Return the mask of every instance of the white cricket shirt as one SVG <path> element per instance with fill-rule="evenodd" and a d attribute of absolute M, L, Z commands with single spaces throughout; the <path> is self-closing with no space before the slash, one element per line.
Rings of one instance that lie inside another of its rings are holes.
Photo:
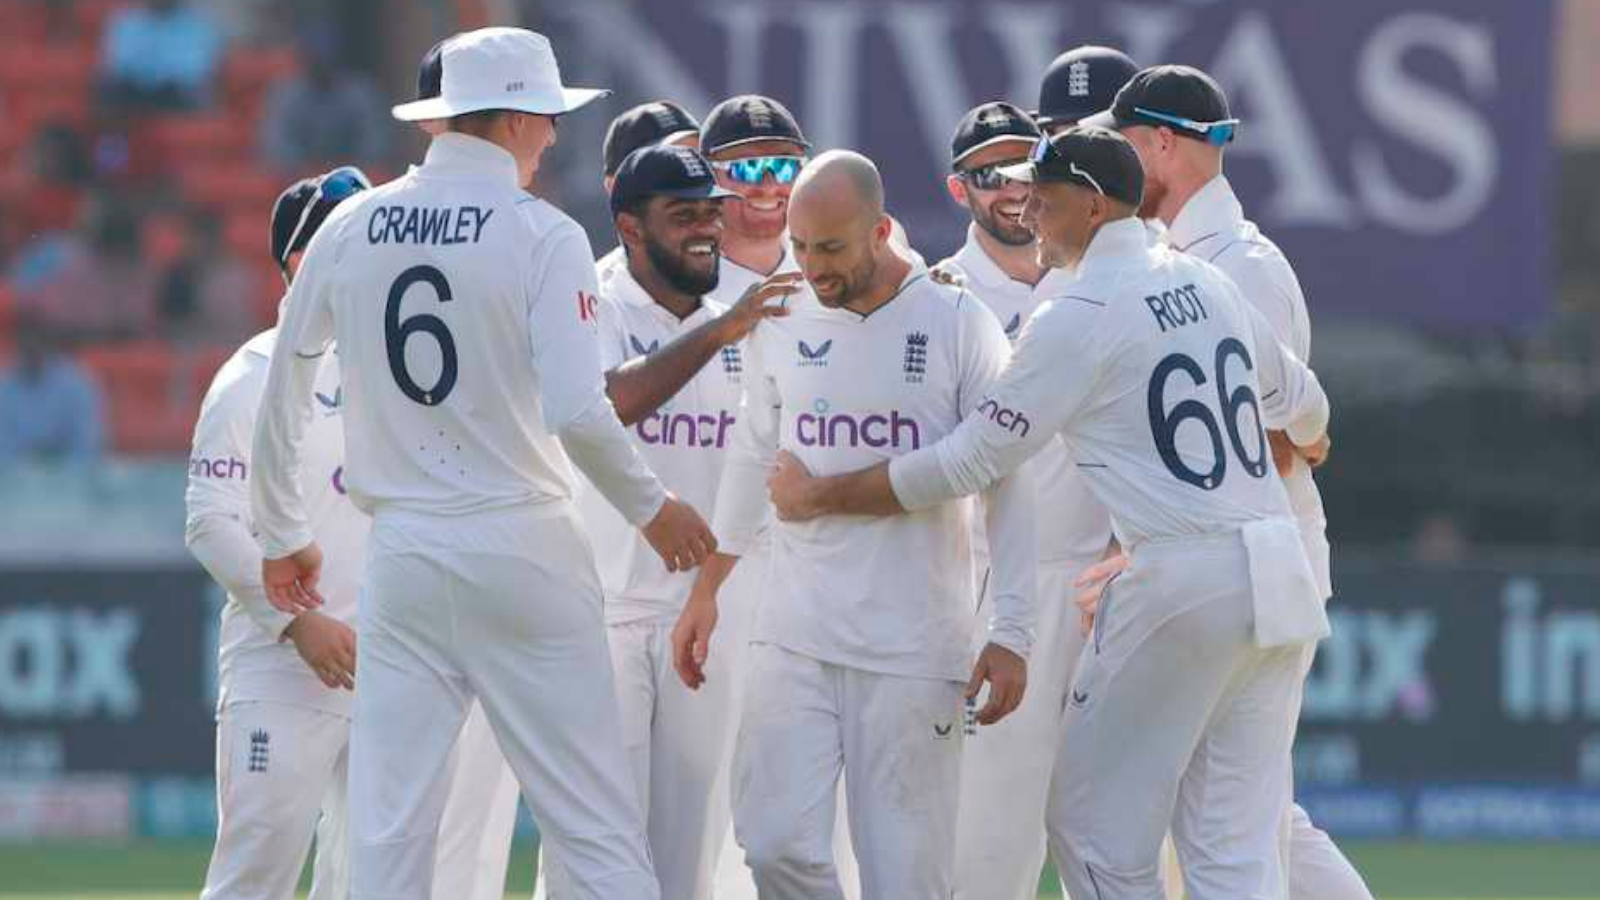
<path fill-rule="evenodd" d="M 635 447 L 667 488 L 696 509 L 709 514 L 714 508 L 725 452 L 731 441 L 738 407 L 743 366 L 742 347 L 726 346 L 668 402 L 628 430 Z M 607 621 L 615 623 L 676 616 L 687 598 L 695 572 L 670 573 L 637 530 L 631 526 L 587 483 L 579 496 L 579 506 L 595 545 L 605 595 Z M 601 286 L 599 313 L 599 351 L 602 368 L 610 370 L 634 357 L 645 356 L 722 314 L 726 307 L 709 300 L 683 321 L 653 300 L 623 266 Z"/>
<path fill-rule="evenodd" d="M 1285 255 L 1244 216 L 1242 207 L 1226 178 L 1219 174 L 1188 200 L 1174 220 L 1166 236 L 1175 249 L 1207 260 L 1228 275 L 1238 286 L 1242 295 L 1266 317 L 1278 338 L 1304 362 L 1310 364 L 1311 340 L 1310 319 L 1300 282 Z M 1292 508 L 1306 537 L 1307 551 L 1324 597 L 1331 595 L 1330 552 L 1323 536 L 1326 526 L 1324 507 L 1310 467 L 1297 458 L 1285 482 Z"/>
<path fill-rule="evenodd" d="M 324 686 L 289 642 L 279 639 L 293 617 L 271 607 L 261 583 L 261 551 L 251 536 L 250 481 L 253 467 L 251 442 L 276 334 L 270 329 L 249 340 L 218 371 L 204 399 L 194 433 L 186 495 L 186 542 L 196 557 L 228 593 L 219 635 L 220 705 L 236 700 L 267 700 L 349 715 L 352 694 Z M 370 520 L 347 499 L 344 483 L 343 395 L 336 353 L 328 353 L 317 368 L 301 471 L 302 491 L 312 532 L 326 554 L 319 588 L 327 603 L 319 612 L 353 626 Z"/>
<path fill-rule="evenodd" d="M 1023 463 L 1057 434 L 1111 515 L 1118 540 L 1130 549 L 1145 541 L 1228 532 L 1263 518 L 1291 517 L 1284 485 L 1274 474 L 1262 426 L 1287 429 L 1298 444 L 1314 441 L 1326 428 L 1329 404 L 1314 375 L 1278 341 L 1268 321 L 1240 296 L 1232 281 L 1204 261 L 1150 243 L 1143 224 L 1132 218 L 1104 225 L 1089 245 L 1072 281 L 1062 284 L 1024 327 L 1013 360 L 989 396 L 949 439 L 893 461 L 889 470 L 901 503 L 914 511 L 979 489 Z"/>
<path fill-rule="evenodd" d="M 713 526 L 725 551 L 740 554 L 762 522 L 767 508 L 765 480 L 777 449 L 789 450 L 819 476 L 854 471 L 932 444 L 955 427 L 985 393 L 1010 352 L 998 322 L 971 294 L 932 283 L 925 271 L 914 268 L 895 298 L 868 316 L 823 306 L 808 287 L 790 297 L 791 316 L 765 321 L 746 342 L 743 405 L 719 494 Z M 829 516 L 802 523 L 774 523 L 768 582 L 751 638 L 828 662 L 893 675 L 963 680 L 970 674 L 976 590 L 971 556 L 971 502 L 948 502 L 900 517 Z M 1003 480 L 984 495 L 993 559 L 992 592 L 996 599 L 990 639 L 1025 654 L 1031 646 L 1036 570 L 1032 499 L 1024 477 Z"/>
<path fill-rule="evenodd" d="M 1096 560 L 1103 554 L 1111 539 L 1110 515 L 1095 497 L 1061 441 L 1053 439 L 1028 464 L 1035 493 L 1039 563 L 1060 562 L 1082 564 Z M 986 305 L 1002 324 L 1008 338 L 1014 342 L 1025 323 L 1057 283 L 1070 280 L 1070 275 L 1060 270 L 1049 270 L 1037 286 L 1013 279 L 1003 271 L 978 242 L 974 226 L 969 226 L 968 240 L 958 252 L 938 265 L 964 277 L 967 289 Z"/>
<path fill-rule="evenodd" d="M 567 508 L 574 489 L 567 455 L 635 525 L 650 520 L 664 500 L 664 491 L 633 449 L 604 392 L 596 335 L 597 286 L 592 253 L 583 230 L 559 210 L 519 189 L 514 157 L 491 143 L 449 132 L 434 138 L 424 163 L 395 181 L 359 194 L 337 207 L 312 241 L 288 299 L 255 438 L 254 508 L 262 546 L 273 559 L 295 551 L 311 540 L 295 475 L 295 451 L 306 423 L 316 359 L 336 336 L 345 380 L 347 486 L 356 505 L 375 514 L 457 515 L 513 507 L 548 508 L 552 516 Z"/>

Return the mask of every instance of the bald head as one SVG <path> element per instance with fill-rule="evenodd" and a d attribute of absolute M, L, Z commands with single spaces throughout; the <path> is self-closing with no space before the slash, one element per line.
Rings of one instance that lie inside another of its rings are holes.
<path fill-rule="evenodd" d="M 875 164 L 862 154 L 847 150 L 830 150 L 810 161 L 802 171 L 795 184 L 791 198 L 792 214 L 797 214 L 807 205 L 829 218 L 846 216 L 873 223 L 884 215 L 884 191 L 881 177 Z"/>
<path fill-rule="evenodd" d="M 791 246 L 805 276 L 823 305 L 834 306 L 875 302 L 885 279 L 897 282 L 902 267 L 894 262 L 896 255 L 888 243 L 893 224 L 885 213 L 883 184 L 877 168 L 865 155 L 836 149 L 822 154 L 807 164 L 796 181 L 791 197 L 788 222 Z"/>

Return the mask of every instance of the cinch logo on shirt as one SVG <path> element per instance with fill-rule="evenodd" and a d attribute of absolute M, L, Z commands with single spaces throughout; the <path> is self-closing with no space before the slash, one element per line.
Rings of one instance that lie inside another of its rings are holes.
<path fill-rule="evenodd" d="M 229 456 L 230 457 L 209 459 L 198 457 L 191 458 L 189 465 L 189 477 L 225 480 L 247 480 L 247 466 L 242 460 Z"/>
<path fill-rule="evenodd" d="M 805 447 L 856 447 L 865 446 L 874 448 L 915 449 L 920 447 L 920 427 L 912 417 L 902 415 L 898 410 L 891 410 L 888 415 L 874 414 L 859 418 L 848 414 L 829 414 L 827 401 L 819 399 L 815 404 L 816 413 L 802 413 L 796 419 L 795 433 L 798 442 Z"/>
<path fill-rule="evenodd" d="M 802 339 L 798 341 L 799 365 L 803 367 L 827 367 L 827 356 L 832 346 L 832 342 L 830 338 L 814 348 Z"/>
<path fill-rule="evenodd" d="M 999 426 L 1020 437 L 1026 437 L 1031 427 L 1030 422 L 1022 412 L 1000 406 L 993 398 L 986 398 L 984 402 L 978 407 L 977 411 L 987 416 Z"/>
<path fill-rule="evenodd" d="M 635 428 L 641 439 L 648 445 L 724 448 L 729 429 L 736 423 L 736 416 L 724 410 L 718 410 L 716 415 L 679 413 L 673 414 L 653 413 L 636 424 Z"/>

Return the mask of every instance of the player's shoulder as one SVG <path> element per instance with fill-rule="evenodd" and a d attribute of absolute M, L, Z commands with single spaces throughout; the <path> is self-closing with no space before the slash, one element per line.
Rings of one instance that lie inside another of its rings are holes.
<path fill-rule="evenodd" d="M 264 391 L 277 331 L 273 328 L 257 334 L 236 350 L 216 372 L 202 402 L 202 415 L 223 415 L 252 410 Z"/>
<path fill-rule="evenodd" d="M 512 203 L 512 208 L 518 221 L 526 227 L 534 240 L 544 241 L 579 236 L 587 243 L 587 236 L 580 225 L 567 214 L 547 201 L 525 191 L 518 191 Z M 588 261 L 593 264 L 592 253 Z"/>

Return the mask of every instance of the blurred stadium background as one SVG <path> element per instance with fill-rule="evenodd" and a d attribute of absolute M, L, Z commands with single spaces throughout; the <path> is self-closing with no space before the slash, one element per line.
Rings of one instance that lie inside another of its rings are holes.
<path fill-rule="evenodd" d="M 1031 108 L 1042 69 L 1058 51 L 1085 42 L 1119 45 L 1140 60 L 1196 63 L 1220 77 L 1245 123 L 1228 168 L 1248 210 L 1296 261 L 1316 321 L 1314 362 L 1337 405 L 1334 460 L 1321 476 L 1336 554 L 1335 628 L 1310 679 L 1296 761 L 1301 799 L 1344 842 L 1383 897 L 1600 897 L 1600 393 L 1600 1 L 1586 0 L 1346 0 L 1337 4 L 1234 0 L 524 0 L 0 0 L 0 898 L 196 895 L 215 818 L 211 780 L 217 590 L 183 551 L 183 488 L 191 426 L 205 385 L 232 348 L 272 321 L 282 285 L 266 251 L 268 207 L 289 180 L 352 161 L 382 179 L 421 155 L 421 136 L 387 119 L 387 105 L 412 95 L 416 59 L 439 35 L 485 24 L 522 24 L 552 35 L 570 82 L 617 88 L 613 102 L 565 122 L 537 189 L 587 224 L 597 250 L 612 243 L 599 182 L 599 140 L 610 115 L 644 99 L 674 98 L 700 114 L 729 93 L 766 92 L 790 104 L 817 145 L 862 148 L 887 170 L 890 206 L 930 260 L 955 248 L 965 223 L 938 184 L 955 119 L 978 101 L 1003 98 Z M 531 877 L 532 853 L 520 847 L 512 882 L 521 893 Z"/>

